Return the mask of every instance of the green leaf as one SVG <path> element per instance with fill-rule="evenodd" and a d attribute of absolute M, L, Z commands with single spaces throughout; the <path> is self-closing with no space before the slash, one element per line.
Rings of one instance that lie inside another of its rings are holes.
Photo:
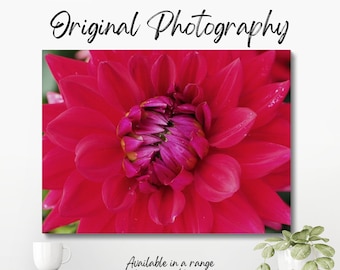
<path fill-rule="evenodd" d="M 275 253 L 275 251 L 273 247 L 272 246 L 268 246 L 264 248 L 262 252 L 262 257 L 265 259 L 272 257 Z"/>
<path fill-rule="evenodd" d="M 271 269 L 269 265 L 267 263 L 263 263 L 256 269 L 259 270 L 270 270 Z"/>
<path fill-rule="evenodd" d="M 335 252 L 334 248 L 331 247 L 331 246 L 324 244 L 316 244 L 313 246 L 325 256 L 330 257 L 334 256 Z"/>
<path fill-rule="evenodd" d="M 292 240 L 293 240 L 298 243 L 305 243 L 307 240 L 309 234 L 309 230 L 307 229 L 305 229 L 299 232 L 294 233 L 292 236 Z"/>
<path fill-rule="evenodd" d="M 280 251 L 288 249 L 290 246 L 290 241 L 282 240 L 284 241 L 281 241 L 274 245 L 274 249 L 276 250 L 280 250 Z"/>
<path fill-rule="evenodd" d="M 283 239 L 279 237 L 273 237 L 265 239 L 266 242 L 276 242 L 284 240 Z"/>
<path fill-rule="evenodd" d="M 319 235 L 324 232 L 324 227 L 320 226 L 318 226 L 314 227 L 310 232 L 310 235 L 313 236 Z"/>
<path fill-rule="evenodd" d="M 303 227 L 303 230 L 308 230 L 309 233 L 313 228 L 312 226 L 306 225 Z"/>
<path fill-rule="evenodd" d="M 294 259 L 301 260 L 306 258 L 310 255 L 311 251 L 311 246 L 307 244 L 297 244 L 292 248 L 291 253 L 291 255 Z"/>
<path fill-rule="evenodd" d="M 290 240 L 292 235 L 291 232 L 290 232 L 286 230 L 282 230 L 282 234 L 285 238 L 286 240 Z"/>
<path fill-rule="evenodd" d="M 319 236 L 311 236 L 309 239 L 309 241 L 320 241 L 327 242 L 330 240 L 327 238 L 323 238 Z"/>
<path fill-rule="evenodd" d="M 327 270 L 332 269 L 333 269 L 335 264 L 333 260 L 333 259 L 326 257 L 320 257 L 315 260 L 316 262 L 319 266 L 320 267 Z"/>
<path fill-rule="evenodd" d="M 314 261 L 310 261 L 308 262 L 303 266 L 302 270 L 318 270 L 318 267 L 316 262 Z"/>
<path fill-rule="evenodd" d="M 254 248 L 254 250 L 264 249 L 263 248 L 268 244 L 266 243 L 261 243 L 257 244 Z"/>

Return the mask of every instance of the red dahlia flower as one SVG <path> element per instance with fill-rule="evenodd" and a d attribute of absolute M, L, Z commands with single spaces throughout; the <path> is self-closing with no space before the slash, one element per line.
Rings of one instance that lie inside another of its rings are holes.
<path fill-rule="evenodd" d="M 56 228 L 76 222 L 78 233 L 263 233 L 267 227 L 279 230 L 283 224 L 290 224 L 290 208 L 279 195 L 279 191 L 290 191 L 290 104 L 283 102 L 290 88 L 289 80 L 277 82 L 278 73 L 276 51 L 91 51 L 87 62 L 53 55 L 45 57 L 61 93 L 48 93 L 48 104 L 43 104 L 43 188 L 49 191 L 43 203 L 43 208 L 51 210 L 43 223 L 43 232 L 49 232 Z M 281 76 L 287 76 L 287 70 L 283 70 Z"/>

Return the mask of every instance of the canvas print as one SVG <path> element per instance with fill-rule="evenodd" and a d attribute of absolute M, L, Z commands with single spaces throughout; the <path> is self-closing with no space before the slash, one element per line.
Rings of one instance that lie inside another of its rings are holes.
<path fill-rule="evenodd" d="M 196 234 L 201 233 L 256 234 L 280 231 L 291 224 L 290 120 L 290 65 L 291 55 L 289 50 L 91 50 L 74 51 L 43 51 L 43 103 L 42 136 L 43 150 L 42 163 L 43 213 L 42 232 L 47 233 L 63 234 L 124 233 L 155 233 L 166 234 L 177 233 Z"/>

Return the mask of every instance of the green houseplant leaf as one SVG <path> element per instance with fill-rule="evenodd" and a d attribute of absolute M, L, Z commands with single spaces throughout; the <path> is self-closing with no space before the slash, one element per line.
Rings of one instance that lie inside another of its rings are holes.
<path fill-rule="evenodd" d="M 306 242 L 309 235 L 309 231 L 308 229 L 304 229 L 301 231 L 297 232 L 292 235 L 291 239 L 297 243 L 304 243 Z"/>
<path fill-rule="evenodd" d="M 325 256 L 329 257 L 333 257 L 335 253 L 334 247 L 333 249 L 331 246 L 324 244 L 315 244 L 314 247 L 318 250 Z"/>
<path fill-rule="evenodd" d="M 320 226 L 318 226 L 314 227 L 310 232 L 310 235 L 313 236 L 319 235 L 324 232 L 324 227 Z"/>
<path fill-rule="evenodd" d="M 299 260 L 301 260 L 307 258 L 311 253 L 311 246 L 307 244 L 297 244 L 292 248 L 291 252 L 291 255 L 294 259 Z"/>
<path fill-rule="evenodd" d="M 302 270 L 318 270 L 318 266 L 316 262 L 312 261 L 307 262 L 303 267 Z"/>
<path fill-rule="evenodd" d="M 275 251 L 273 247 L 272 246 L 268 246 L 264 248 L 262 252 L 262 257 L 266 259 L 272 257 L 275 253 Z"/>
<path fill-rule="evenodd" d="M 290 241 L 283 240 L 281 241 L 276 244 L 275 243 L 274 249 L 277 250 L 281 251 L 285 250 L 289 248 L 291 243 L 290 242 Z"/>
<path fill-rule="evenodd" d="M 326 257 L 320 257 L 315 260 L 319 267 L 320 267 L 326 270 L 331 269 L 333 269 L 335 264 L 333 259 Z"/>

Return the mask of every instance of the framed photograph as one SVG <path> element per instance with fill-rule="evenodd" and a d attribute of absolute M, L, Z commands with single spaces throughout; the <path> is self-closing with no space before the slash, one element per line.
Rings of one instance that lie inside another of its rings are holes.
<path fill-rule="evenodd" d="M 67 234 L 120 233 L 253 234 L 276 232 L 291 226 L 290 194 L 291 190 L 290 156 L 291 113 L 290 98 L 290 64 L 291 56 L 289 50 L 115 50 L 73 51 L 43 51 L 43 124 L 42 128 L 43 150 L 42 162 L 43 168 L 43 220 L 42 229 L 43 233 Z"/>

